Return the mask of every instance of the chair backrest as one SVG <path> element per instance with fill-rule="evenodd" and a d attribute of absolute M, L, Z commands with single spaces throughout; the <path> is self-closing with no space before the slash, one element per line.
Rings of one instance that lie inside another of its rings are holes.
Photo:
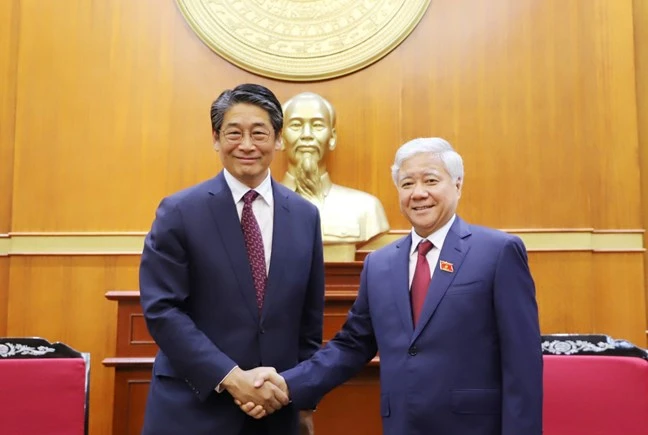
<path fill-rule="evenodd" d="M 52 343 L 40 338 L 0 338 L 0 423 L 0 432 L 9 434 L 40 435 L 44 434 L 53 435 L 87 435 L 88 427 L 89 354 L 82 354 L 61 343 Z"/>
<path fill-rule="evenodd" d="M 631 345 L 621 345 L 605 336 L 562 336 L 543 337 L 544 383 L 544 398 L 543 419 L 544 435 L 609 435 L 613 434 L 634 435 L 648 435 L 648 353 L 644 350 Z M 552 349 L 554 354 L 549 353 L 549 341 L 553 344 Z M 625 348 L 630 356 L 622 356 Z"/>

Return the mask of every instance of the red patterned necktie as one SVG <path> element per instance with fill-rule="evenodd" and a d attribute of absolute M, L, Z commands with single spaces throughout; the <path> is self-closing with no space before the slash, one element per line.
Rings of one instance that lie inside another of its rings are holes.
<path fill-rule="evenodd" d="M 425 239 L 418 244 L 418 253 L 416 266 L 411 286 L 410 296 L 411 298 L 412 315 L 414 326 L 416 327 L 427 293 L 431 279 L 430 268 L 427 260 L 426 255 L 434 246 L 429 240 Z"/>
<path fill-rule="evenodd" d="M 263 243 L 260 228 L 252 210 L 252 203 L 259 195 L 255 190 L 249 190 L 243 197 L 244 204 L 241 219 L 241 224 L 242 228 L 249 261 L 251 268 L 253 280 L 256 292 L 256 298 L 258 309 L 261 310 L 263 305 L 266 282 L 267 281 L 265 255 Z"/>

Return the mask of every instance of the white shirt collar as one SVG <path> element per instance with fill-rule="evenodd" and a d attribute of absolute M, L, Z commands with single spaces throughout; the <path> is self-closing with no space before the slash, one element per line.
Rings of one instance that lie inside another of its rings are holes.
<path fill-rule="evenodd" d="M 453 214 L 450 220 L 440 228 L 428 236 L 426 239 L 433 243 L 434 247 L 440 250 L 442 249 L 444 242 L 449 231 L 456 218 L 456 214 Z M 423 238 L 412 228 L 411 235 L 412 233 L 412 242 L 410 250 L 410 256 L 416 251 L 420 242 Z"/>
<path fill-rule="evenodd" d="M 237 179 L 225 169 L 223 169 L 225 180 L 232 193 L 235 204 L 242 200 L 242 198 L 250 189 L 250 188 Z M 254 189 L 267 204 L 271 207 L 273 206 L 273 196 L 270 172 L 268 169 L 268 173 L 264 180 Z"/>

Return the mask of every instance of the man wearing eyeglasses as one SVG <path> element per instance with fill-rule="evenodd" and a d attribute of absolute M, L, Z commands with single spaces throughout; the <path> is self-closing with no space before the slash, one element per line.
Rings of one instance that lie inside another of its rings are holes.
<path fill-rule="evenodd" d="M 280 143 L 283 120 L 281 104 L 270 90 L 260 85 L 244 84 L 222 93 L 211 106 L 211 120 L 214 143 L 224 168 L 216 177 L 165 198 L 159 205 L 152 228 L 146 238 L 140 269 L 141 302 L 149 330 L 160 349 L 155 359 L 142 434 L 294 435 L 298 434 L 298 413 L 281 390 L 271 384 L 259 389 L 253 387 L 257 366 L 270 366 L 285 370 L 310 357 L 320 346 L 322 335 L 324 275 L 320 221 L 316 206 L 271 179 L 269 166 Z M 234 401 L 261 403 L 267 418 L 256 420 L 243 413 Z M 306 410 L 301 415 L 301 427 L 313 430 L 310 414 Z"/>

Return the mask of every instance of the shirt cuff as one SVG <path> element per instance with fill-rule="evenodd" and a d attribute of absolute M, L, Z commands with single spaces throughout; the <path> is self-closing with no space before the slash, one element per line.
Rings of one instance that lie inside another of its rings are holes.
<path fill-rule="evenodd" d="M 223 381 L 236 369 L 239 367 L 235 365 L 219 383 L 216 387 L 215 390 L 217 393 L 221 393 L 225 390 L 224 389 L 222 386 Z"/>

